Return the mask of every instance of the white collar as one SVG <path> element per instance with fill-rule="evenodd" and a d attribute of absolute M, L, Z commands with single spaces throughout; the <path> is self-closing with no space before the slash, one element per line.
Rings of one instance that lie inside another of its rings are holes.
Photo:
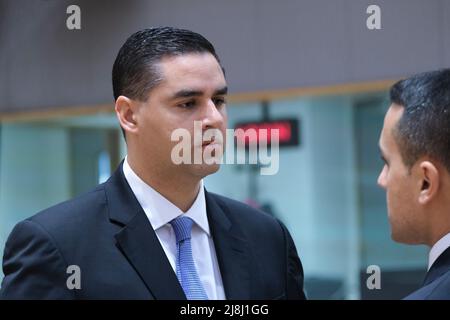
<path fill-rule="evenodd" d="M 157 230 L 179 216 L 183 215 L 189 217 L 210 237 L 210 230 L 207 218 L 206 207 L 206 203 L 204 191 L 203 180 L 201 180 L 200 188 L 196 199 L 190 208 L 185 212 L 184 212 L 146 183 L 133 171 L 128 162 L 126 155 L 123 165 L 123 171 L 126 179 L 136 198 L 146 214 L 154 230 Z"/>
<path fill-rule="evenodd" d="M 444 251 L 449 247 L 450 247 L 450 233 L 448 233 L 434 244 L 429 253 L 428 271 L 430 269 L 433 264 Z"/>

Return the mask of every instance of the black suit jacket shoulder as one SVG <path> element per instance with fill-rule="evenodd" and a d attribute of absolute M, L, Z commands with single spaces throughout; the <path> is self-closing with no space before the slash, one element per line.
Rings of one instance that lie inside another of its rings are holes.
<path fill-rule="evenodd" d="M 450 300 L 450 247 L 443 252 L 433 264 L 427 273 L 422 287 L 405 298 L 405 300 Z"/>
<path fill-rule="evenodd" d="M 184 294 L 150 223 L 127 183 L 120 166 L 109 180 L 88 193 L 45 210 L 28 219 L 17 224 L 9 236 L 4 250 L 3 269 L 5 275 L 0 292 L 0 298 L 8 299 L 186 299 Z M 285 226 L 275 219 L 242 203 L 205 191 L 208 217 L 227 299 L 271 299 L 278 298 L 303 299 L 303 269 L 291 236 Z M 80 288 L 71 289 L 66 285 L 72 273 L 70 266 L 76 266 L 80 271 Z"/>

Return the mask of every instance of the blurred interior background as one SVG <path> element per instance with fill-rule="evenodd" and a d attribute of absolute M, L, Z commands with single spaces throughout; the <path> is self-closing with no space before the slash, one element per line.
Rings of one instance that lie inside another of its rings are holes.
<path fill-rule="evenodd" d="M 83 193 L 108 178 L 126 154 L 126 149 L 113 108 L 111 69 L 118 50 L 128 36 L 139 29 L 165 25 L 186 28 L 201 33 L 215 45 L 226 71 L 230 94 L 228 107 L 229 129 L 244 121 L 276 120 L 289 118 L 298 120 L 298 145 L 281 147 L 279 173 L 271 176 L 261 176 L 257 165 L 223 165 L 219 172 L 205 179 L 206 189 L 258 206 L 283 221 L 291 232 L 304 266 L 306 293 L 310 299 L 399 299 L 420 285 L 426 270 L 428 248 L 401 245 L 391 241 L 384 192 L 375 184 L 382 165 L 378 150 L 378 139 L 389 102 L 388 89 L 396 80 L 414 73 L 450 66 L 450 1 L 438 0 L 355 1 L 351 0 L 233 0 L 229 1 L 203 0 L 132 0 L 128 1 L 0 0 L 0 255 L 9 232 L 16 223 L 49 206 Z M 381 30 L 368 30 L 366 8 L 373 3 L 381 8 Z M 69 30 L 66 25 L 68 5 L 78 5 L 81 11 L 81 30 Z M 381 290 L 369 290 L 366 284 L 370 264 L 381 267 Z"/>

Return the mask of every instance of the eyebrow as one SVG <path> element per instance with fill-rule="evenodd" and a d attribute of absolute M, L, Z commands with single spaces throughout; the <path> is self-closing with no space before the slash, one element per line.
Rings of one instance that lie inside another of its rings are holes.
<path fill-rule="evenodd" d="M 193 90 L 181 90 L 177 92 L 171 97 L 171 100 L 181 98 L 186 98 L 199 96 L 203 95 L 203 91 Z M 226 95 L 228 91 L 228 90 L 227 86 L 226 86 L 216 90 L 213 94 L 213 96 L 222 95 Z"/>
<path fill-rule="evenodd" d="M 213 95 L 215 96 L 218 95 L 226 95 L 228 92 L 228 87 L 226 86 L 224 87 L 223 87 L 215 91 Z"/>

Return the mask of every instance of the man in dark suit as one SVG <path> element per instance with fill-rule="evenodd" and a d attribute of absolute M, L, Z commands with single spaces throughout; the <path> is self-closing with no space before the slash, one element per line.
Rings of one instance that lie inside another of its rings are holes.
<path fill-rule="evenodd" d="M 224 144 L 219 137 L 226 129 L 226 98 L 227 88 L 223 70 L 213 46 L 202 36 L 194 32 L 172 28 L 155 28 L 141 31 L 130 36 L 120 50 L 113 66 L 113 87 L 115 99 L 115 110 L 127 142 L 127 156 L 109 180 L 88 193 L 43 211 L 16 225 L 5 246 L 3 266 L 4 274 L 0 295 L 4 299 L 233 299 L 304 299 L 302 266 L 292 239 L 285 226 L 275 219 L 246 205 L 205 191 L 202 178 L 220 169 L 217 162 L 197 161 L 177 163 L 174 159 L 173 133 L 179 129 L 195 135 L 195 121 L 200 125 L 201 134 L 211 129 L 215 133 L 209 141 L 189 144 L 186 151 L 188 161 L 196 153 L 213 157 L 220 154 Z"/>
<path fill-rule="evenodd" d="M 390 90 L 391 105 L 385 117 L 384 124 L 379 143 L 382 156 L 385 163 L 377 183 L 386 190 L 389 221 L 390 221 L 392 238 L 396 241 L 409 244 L 424 244 L 430 247 L 428 270 L 423 287 L 409 295 L 405 299 L 450 299 L 450 69 L 422 73 L 396 83 Z"/>

